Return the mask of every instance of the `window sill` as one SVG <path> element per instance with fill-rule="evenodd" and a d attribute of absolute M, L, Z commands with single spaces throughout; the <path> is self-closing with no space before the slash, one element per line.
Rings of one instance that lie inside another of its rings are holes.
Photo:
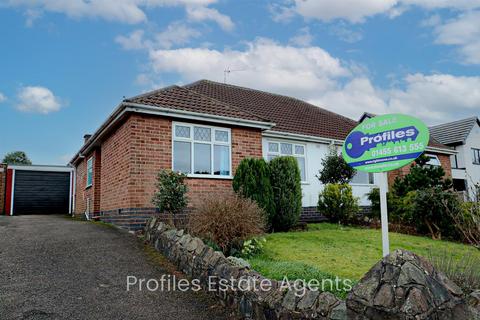
<path fill-rule="evenodd" d="M 350 183 L 351 186 L 355 186 L 368 187 L 374 187 L 378 186 L 376 184 L 360 183 Z"/>
<path fill-rule="evenodd" d="M 212 175 L 194 174 L 187 174 L 187 178 L 191 178 L 208 179 L 213 179 L 228 180 L 232 180 L 233 178 L 233 176 L 226 176 Z"/>

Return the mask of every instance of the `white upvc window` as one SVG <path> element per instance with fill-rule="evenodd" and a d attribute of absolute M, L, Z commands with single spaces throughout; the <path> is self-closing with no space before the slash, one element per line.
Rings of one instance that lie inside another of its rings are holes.
<path fill-rule="evenodd" d="M 295 157 L 299 166 L 301 178 L 302 183 L 307 181 L 306 172 L 306 145 L 302 144 L 293 143 L 278 141 L 268 141 L 267 150 L 267 161 L 269 161 L 276 157 L 281 156 L 291 156 Z"/>
<path fill-rule="evenodd" d="M 352 184 L 356 184 L 373 185 L 374 183 L 374 174 L 369 172 L 366 172 L 358 170 L 354 176 L 351 180 L 350 183 Z"/>
<path fill-rule="evenodd" d="M 191 177 L 231 178 L 231 130 L 227 128 L 209 126 L 193 124 L 174 122 L 172 136 L 172 166 L 173 170 L 184 173 Z"/>
<path fill-rule="evenodd" d="M 472 163 L 478 165 L 480 165 L 480 149 L 472 148 Z"/>
<path fill-rule="evenodd" d="M 86 179 L 86 186 L 87 188 L 93 185 L 93 157 L 90 157 L 87 161 Z"/>
<path fill-rule="evenodd" d="M 441 166 L 441 163 L 438 157 L 438 156 L 430 154 L 426 154 L 426 155 L 429 159 L 427 163 L 425 164 L 432 166 Z"/>

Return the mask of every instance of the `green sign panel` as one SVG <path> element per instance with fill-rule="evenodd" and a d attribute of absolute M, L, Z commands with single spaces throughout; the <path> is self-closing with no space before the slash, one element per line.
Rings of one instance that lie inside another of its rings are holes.
<path fill-rule="evenodd" d="M 429 141 L 429 131 L 427 126 L 419 119 L 409 116 L 398 114 L 390 114 L 375 117 L 364 121 L 357 126 L 347 137 L 343 146 L 342 153 L 344 158 L 348 164 L 358 170 L 369 172 L 384 172 L 400 168 L 410 163 L 422 154 L 427 146 Z"/>

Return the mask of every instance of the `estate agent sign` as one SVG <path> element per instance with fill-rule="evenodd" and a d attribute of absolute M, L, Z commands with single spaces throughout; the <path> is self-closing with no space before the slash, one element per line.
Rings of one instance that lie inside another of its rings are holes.
<path fill-rule="evenodd" d="M 386 195 L 388 188 L 387 171 L 397 169 L 409 164 L 422 154 L 427 146 L 429 141 L 429 131 L 427 126 L 420 120 L 410 116 L 399 114 L 388 114 L 365 120 L 352 130 L 346 139 L 342 151 L 343 157 L 349 165 L 361 171 L 380 173 L 377 178 L 380 187 L 383 251 L 384 256 L 389 253 L 387 200 Z"/>

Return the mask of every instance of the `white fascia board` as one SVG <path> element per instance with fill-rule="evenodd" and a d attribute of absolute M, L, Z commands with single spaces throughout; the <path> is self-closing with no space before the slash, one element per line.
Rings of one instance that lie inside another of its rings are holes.
<path fill-rule="evenodd" d="M 127 110 L 133 112 L 143 113 L 157 115 L 181 118 L 182 119 L 205 121 L 224 124 L 257 128 L 265 130 L 270 129 L 275 126 L 275 123 L 242 119 L 230 117 L 187 111 L 168 108 L 164 107 L 152 106 L 134 103 L 130 103 L 126 102 Z"/>
<path fill-rule="evenodd" d="M 182 119 L 204 121 L 215 123 L 257 128 L 264 130 L 270 129 L 275 126 L 276 123 L 249 120 L 220 116 L 212 115 L 201 113 L 178 110 L 162 107 L 150 106 L 136 103 L 122 102 L 112 113 L 94 134 L 88 144 L 83 146 L 70 162 L 72 165 L 76 160 L 78 158 L 82 158 L 84 154 L 89 152 L 91 148 L 103 134 L 107 130 L 113 125 L 127 112 L 131 112 L 156 115 L 180 118 Z"/>
<path fill-rule="evenodd" d="M 276 138 L 280 138 L 296 140 L 303 141 L 314 142 L 326 144 L 343 145 L 344 141 L 342 140 L 327 138 L 315 136 L 306 135 L 283 132 L 282 132 L 271 130 L 267 130 L 262 132 L 262 136 L 267 137 Z"/>
<path fill-rule="evenodd" d="M 20 170 L 27 171 L 37 171 L 56 172 L 72 172 L 73 168 L 72 167 L 62 166 L 53 166 L 33 165 L 10 165 L 9 164 L 8 169 L 12 169 L 22 171 Z"/>
<path fill-rule="evenodd" d="M 458 152 L 457 150 L 432 147 L 428 146 L 425 150 L 429 152 L 439 153 L 451 155 L 457 154 Z"/>

